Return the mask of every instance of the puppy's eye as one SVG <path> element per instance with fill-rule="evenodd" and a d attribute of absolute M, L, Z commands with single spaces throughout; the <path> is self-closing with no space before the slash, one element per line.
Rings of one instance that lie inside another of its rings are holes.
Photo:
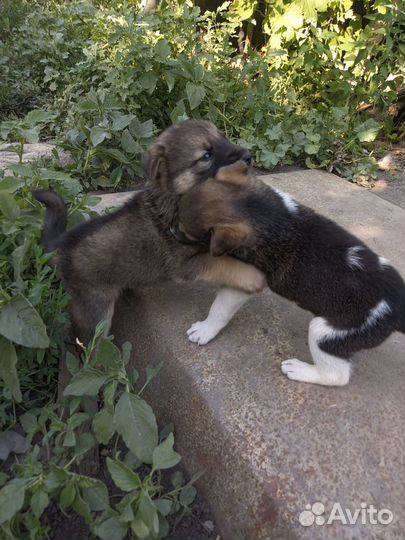
<path fill-rule="evenodd" d="M 211 151 L 206 151 L 200 159 L 200 161 L 208 161 L 212 158 L 213 154 L 213 152 Z"/>

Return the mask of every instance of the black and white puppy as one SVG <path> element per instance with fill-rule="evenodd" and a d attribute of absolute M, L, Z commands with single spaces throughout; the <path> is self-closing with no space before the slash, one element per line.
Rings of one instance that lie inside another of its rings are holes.
<path fill-rule="evenodd" d="M 271 188 L 255 178 L 248 176 L 246 164 L 240 161 L 218 171 L 216 177 L 195 187 L 182 197 L 179 208 L 179 236 L 208 243 L 211 255 L 218 256 L 227 253 L 260 269 L 266 276 L 270 289 L 316 315 L 309 325 L 309 347 L 315 364 L 310 364 L 294 358 L 282 362 L 281 370 L 289 379 L 325 385 L 346 385 L 351 375 L 351 356 L 357 351 L 378 346 L 395 331 L 405 332 L 405 285 L 401 277 L 386 259 L 378 256 L 361 241 L 329 219 L 300 204 L 289 195 Z M 227 288 L 220 290 L 205 320 L 194 324 L 188 332 L 189 340 L 202 345 L 214 338 L 249 297 L 246 293 Z"/>

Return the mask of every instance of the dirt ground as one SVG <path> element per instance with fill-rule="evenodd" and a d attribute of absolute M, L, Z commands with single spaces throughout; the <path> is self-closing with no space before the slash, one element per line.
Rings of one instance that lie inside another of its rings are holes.
<path fill-rule="evenodd" d="M 403 147 L 393 149 L 391 153 L 387 155 L 387 166 L 391 167 L 389 171 L 380 170 L 378 173 L 378 177 L 371 189 L 372 192 L 382 198 L 404 209 L 405 209 L 405 144 Z"/>
<path fill-rule="evenodd" d="M 222 540 L 216 526 L 208 504 L 204 499 L 198 490 L 197 496 L 191 507 L 191 514 L 183 517 L 179 520 L 179 513 L 167 518 L 170 525 L 170 533 L 164 540 Z M 91 534 L 83 518 L 71 510 L 66 510 L 62 512 L 58 504 L 53 503 L 46 511 L 45 520 L 51 528 L 49 536 L 49 540 L 96 540 L 95 536 Z M 114 485 L 107 469 L 105 455 L 101 460 L 101 467 L 96 477 L 101 480 L 107 485 L 109 492 L 114 495 L 123 494 Z M 163 484 L 169 491 L 172 487 L 169 478 L 174 470 L 180 470 L 187 480 L 187 474 L 183 467 L 179 465 L 172 469 L 163 476 Z M 142 477 L 142 470 L 137 471 Z M 124 540 L 129 540 L 134 537 L 128 537 Z"/>

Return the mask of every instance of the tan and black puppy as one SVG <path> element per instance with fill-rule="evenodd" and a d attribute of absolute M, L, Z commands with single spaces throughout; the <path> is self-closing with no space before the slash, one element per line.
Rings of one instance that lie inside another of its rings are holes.
<path fill-rule="evenodd" d="M 241 159 L 250 164 L 250 153 L 232 143 L 210 122 L 189 120 L 172 126 L 160 135 L 148 152 L 146 168 L 150 186 L 139 192 L 121 209 L 113 213 L 97 218 L 66 231 L 67 211 L 65 203 L 54 191 L 37 191 L 33 195 L 47 207 L 43 236 L 46 251 L 57 250 L 56 264 L 67 290 L 71 296 L 70 306 L 74 338 L 78 338 L 86 344 L 93 335 L 95 327 L 99 321 L 112 318 L 116 299 L 123 290 L 166 280 L 187 281 L 202 280 L 221 285 L 227 285 L 252 292 L 262 289 L 265 285 L 265 277 L 255 268 L 230 257 L 214 258 L 201 247 L 180 245 L 169 230 L 176 217 L 179 197 L 192 187 L 214 175 L 220 167 Z"/>
<path fill-rule="evenodd" d="M 295 358 L 283 361 L 281 369 L 286 376 L 294 380 L 325 385 L 344 385 L 349 381 L 351 370 L 350 360 L 354 352 L 379 345 L 394 331 L 405 333 L 405 285 L 398 273 L 385 258 L 379 257 L 360 240 L 333 222 L 294 200 L 289 194 L 274 189 L 247 174 L 247 165 L 241 161 L 219 170 L 215 178 L 195 187 L 182 197 L 179 207 L 179 240 L 186 238 L 208 245 L 213 256 L 228 254 L 254 265 L 266 275 L 268 286 L 275 292 L 316 315 L 309 325 L 308 342 L 314 365 Z M 214 338 L 248 297 L 246 293 L 225 289 L 219 292 L 205 321 L 195 323 L 188 332 L 190 341 L 203 344 Z"/>

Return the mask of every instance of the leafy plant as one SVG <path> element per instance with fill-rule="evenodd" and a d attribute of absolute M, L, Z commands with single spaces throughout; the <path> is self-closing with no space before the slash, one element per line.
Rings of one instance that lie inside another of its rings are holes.
<path fill-rule="evenodd" d="M 0 425 L 10 425 L 16 422 L 15 402 L 27 408 L 50 397 L 55 391 L 58 358 L 63 349 L 63 328 L 67 323 L 66 310 L 68 298 L 55 274 L 50 255 L 44 254 L 40 242 L 41 231 L 43 223 L 42 208 L 32 199 L 31 190 L 39 188 L 47 189 L 53 188 L 60 192 L 71 205 L 69 216 L 70 224 L 77 223 L 91 212 L 87 205 L 95 203 L 95 198 L 83 194 L 80 182 L 68 173 L 46 167 L 42 167 L 40 163 L 30 164 L 10 165 L 6 173 L 0 171 L 0 329 L 1 350 L 0 389 Z"/>
<path fill-rule="evenodd" d="M 115 188 L 123 181 L 133 180 L 135 176 L 141 174 L 141 160 L 153 136 L 155 128 L 151 119 L 141 123 L 134 114 L 124 114 L 118 101 L 101 90 L 97 92 L 91 90 L 84 98 L 79 101 L 78 108 L 81 114 L 78 124 L 66 134 L 65 148 L 69 150 L 75 162 L 75 172 L 80 176 L 85 187 L 104 187 Z"/>
<path fill-rule="evenodd" d="M 75 158 L 74 170 L 85 186 L 114 188 L 124 186 L 141 174 L 140 156 L 154 134 L 172 122 L 189 117 L 210 119 L 234 139 L 247 142 L 258 164 L 269 168 L 294 162 L 333 170 L 354 180 L 375 175 L 372 141 L 380 134 L 394 136 L 393 123 L 386 111 L 404 80 L 405 51 L 401 38 L 405 14 L 396 0 L 310 0 L 279 0 L 269 3 L 252 0 L 223 3 L 216 11 L 201 14 L 196 1 L 161 2 L 155 14 L 143 15 L 139 2 L 124 4 L 114 1 L 93 4 L 79 3 L 36 5 L 24 23 L 14 29 L 13 39 L 5 37 L 3 53 L 9 67 L 5 77 L 15 86 L 18 74 L 29 70 L 29 80 L 37 87 L 36 96 L 60 111 L 65 122 L 56 130 Z M 252 27 L 260 22 L 265 35 L 264 46 L 259 50 L 246 46 L 244 56 L 237 55 L 231 41 L 244 21 Z M 371 131 L 366 139 L 356 136 L 369 119 L 380 127 Z M 376 118 L 359 111 L 365 102 Z M 272 138 L 275 128 L 283 130 L 279 140 Z M 44 34 L 43 27 L 49 28 L 49 36 Z"/>
<path fill-rule="evenodd" d="M 134 386 L 140 376 L 138 372 L 127 368 L 131 348 L 129 343 L 124 344 L 121 353 L 111 340 L 100 337 L 106 324 L 100 323 L 91 344 L 83 352 L 81 360 L 67 352 L 67 364 L 72 377 L 64 392 L 64 403 L 54 403 L 42 408 L 30 410 L 20 417 L 20 423 L 27 436 L 30 446 L 23 462 L 13 465 L 10 478 L 3 478 L 4 485 L 0 491 L 0 528 L 3 538 L 11 540 L 29 538 L 33 540 L 43 538 L 49 530 L 43 515 L 53 500 L 65 510 L 71 509 L 82 516 L 94 535 L 104 540 L 124 538 L 130 531 L 138 538 L 164 538 L 168 532 L 167 516 L 180 510 L 187 511 L 196 494 L 193 484 L 197 476 L 185 483 L 180 472 L 172 474 L 172 489 L 166 490 L 162 485 L 162 472 L 177 465 L 182 457 L 173 449 L 174 437 L 170 427 L 159 433 L 155 416 L 151 408 L 139 395 L 163 366 L 148 368 L 146 382 L 137 393 Z M 76 467 L 97 442 L 107 446 L 106 464 L 115 487 L 111 494 L 103 481 L 77 473 Z M 80 407 L 88 397 L 99 399 L 99 411 L 92 419 L 90 431 L 80 432 L 80 426 L 91 419 L 88 414 L 80 411 Z"/>

